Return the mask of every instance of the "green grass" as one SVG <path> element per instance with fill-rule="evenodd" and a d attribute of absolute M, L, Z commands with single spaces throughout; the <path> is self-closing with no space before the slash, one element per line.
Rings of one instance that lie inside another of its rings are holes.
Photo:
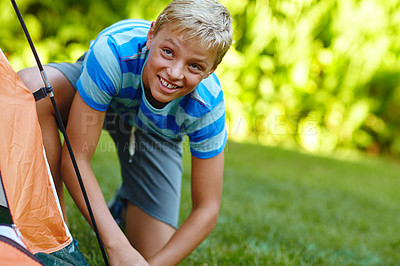
<path fill-rule="evenodd" d="M 376 158 L 362 157 L 353 161 L 307 155 L 298 152 L 249 144 L 241 144 L 229 142 L 226 151 L 226 160 L 223 199 L 218 223 L 212 234 L 180 265 L 395 265 L 400 262 L 400 184 L 399 180 L 400 163 Z M 103 134 L 99 147 L 93 159 L 93 166 L 107 200 L 111 198 L 120 181 L 118 161 L 112 141 L 107 134 Z M 73 235 L 79 242 L 79 247 L 91 265 L 102 265 L 102 258 L 94 234 L 73 205 L 72 201 L 68 199 L 68 208 L 70 229 Z M 181 211 L 180 221 L 183 221 L 190 211 L 190 159 L 187 151 L 184 158 L 184 169 Z"/>

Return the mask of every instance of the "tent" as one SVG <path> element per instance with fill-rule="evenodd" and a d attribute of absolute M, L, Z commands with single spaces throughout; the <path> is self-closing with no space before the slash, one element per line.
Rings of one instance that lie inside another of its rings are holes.
<path fill-rule="evenodd" d="M 45 155 L 40 127 L 38 122 L 34 97 L 19 78 L 0 49 L 0 180 L 0 225 L 0 240 L 6 240 L 33 255 L 46 265 L 88 265 L 77 247 L 76 243 L 73 239 L 63 218 L 50 171 Z M 0 260 L 2 265 L 10 260 L 9 256 L 16 255 L 3 246 L 11 247 L 5 241 L 0 241 Z M 9 265 L 18 265 L 10 261 Z"/>

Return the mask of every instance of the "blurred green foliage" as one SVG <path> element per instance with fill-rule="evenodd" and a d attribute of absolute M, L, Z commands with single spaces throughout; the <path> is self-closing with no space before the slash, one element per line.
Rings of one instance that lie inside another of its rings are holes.
<path fill-rule="evenodd" d="M 400 102 L 400 39 L 398 38 L 400 29 L 400 3 L 396 1 L 380 1 L 328 0 L 318 1 L 308 0 L 286 1 L 241 1 L 243 6 L 231 9 L 235 19 L 236 39 L 235 49 L 227 58 L 228 64 L 223 69 L 222 77 L 228 97 L 228 105 L 231 132 L 236 133 L 243 138 L 250 131 L 257 140 L 270 144 L 294 145 L 299 144 L 308 151 L 331 152 L 338 148 L 355 148 L 376 153 L 385 152 L 397 154 L 400 152 L 399 120 Z M 243 133 L 243 123 L 247 127 Z"/>
<path fill-rule="evenodd" d="M 299 146 L 311 152 L 329 153 L 337 149 L 357 149 L 375 153 L 400 154 L 400 37 L 400 1 L 394 0 L 221 0 L 230 10 L 234 19 L 234 46 L 229 52 L 217 71 L 226 92 L 230 138 L 238 140 L 253 140 L 270 145 Z M 103 28 L 119 20 L 127 18 L 140 18 L 153 20 L 169 1 L 67 0 L 58 1 L 44 0 L 19 0 L 18 3 L 43 62 L 58 61 L 74 61 L 87 49 L 89 41 Z M 34 65 L 34 61 L 10 2 L 3 0 L 0 4 L 1 23 L 0 32 L 0 47 L 7 55 L 15 70 Z"/>

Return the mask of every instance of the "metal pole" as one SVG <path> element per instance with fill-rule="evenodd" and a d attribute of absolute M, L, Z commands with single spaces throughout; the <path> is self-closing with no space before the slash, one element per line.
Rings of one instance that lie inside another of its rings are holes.
<path fill-rule="evenodd" d="M 74 155 L 69 141 L 63 121 L 54 97 L 53 91 L 41 62 L 26 26 L 24 21 L 21 15 L 15 0 L 11 0 L 12 4 L 17 15 L 24 32 L 32 51 L 40 71 L 43 82 L 44 82 L 45 88 L 49 95 L 54 109 L 56 114 L 57 121 L 61 131 L 64 137 L 64 140 L 69 152 L 78 181 L 88 210 L 90 217 L 103 257 L 106 266 L 110 265 L 109 264 L 106 252 L 96 224 L 94 216 L 92 210 L 82 178 Z"/>

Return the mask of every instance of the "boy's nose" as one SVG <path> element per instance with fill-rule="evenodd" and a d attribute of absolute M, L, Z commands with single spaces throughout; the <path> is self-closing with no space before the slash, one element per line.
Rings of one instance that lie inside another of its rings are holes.
<path fill-rule="evenodd" d="M 168 75 L 170 76 L 171 80 L 178 80 L 183 79 L 184 76 L 183 71 L 183 65 L 178 63 L 171 65 L 168 69 Z"/>

